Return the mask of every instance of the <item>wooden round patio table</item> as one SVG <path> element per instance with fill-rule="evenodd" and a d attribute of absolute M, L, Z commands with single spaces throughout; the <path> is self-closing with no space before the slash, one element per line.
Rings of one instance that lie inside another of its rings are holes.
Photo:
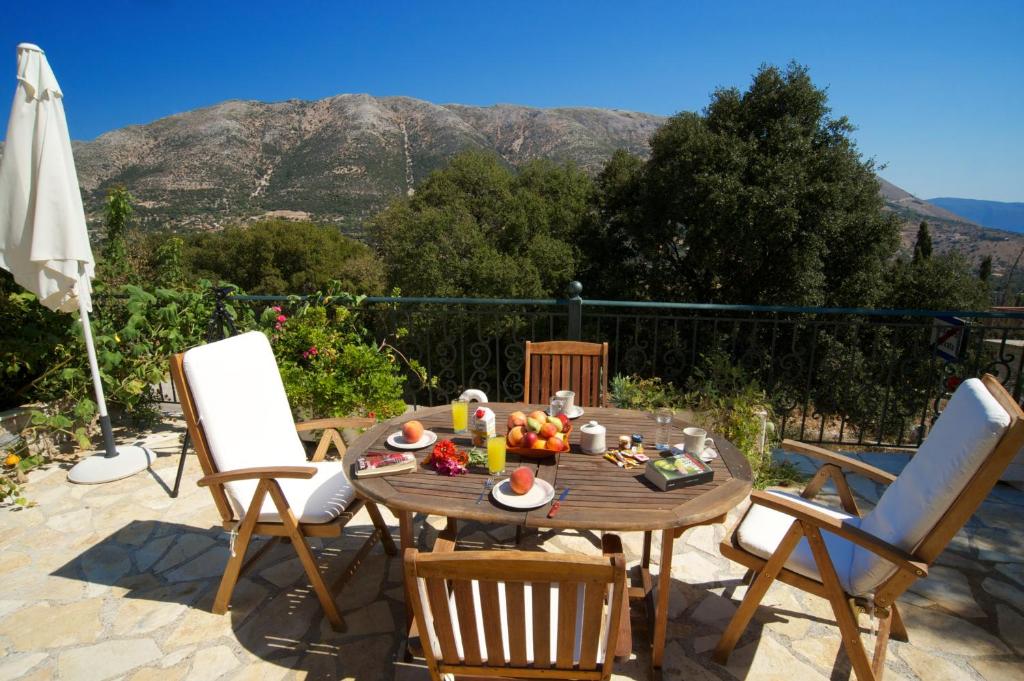
<path fill-rule="evenodd" d="M 448 526 L 433 550 L 452 550 L 456 540 L 458 519 L 517 526 L 624 532 L 644 531 L 643 553 L 639 570 L 639 585 L 630 587 L 630 597 L 651 599 L 652 583 L 649 573 L 652 531 L 661 532 L 661 557 L 657 601 L 653 606 L 652 665 L 660 668 L 664 647 L 673 542 L 687 529 L 699 525 L 723 522 L 727 513 L 747 497 L 751 489 L 751 469 L 745 457 L 729 441 L 711 432 L 720 456 L 710 462 L 715 477 L 709 483 L 663 492 L 645 480 L 642 468 L 628 470 L 617 467 L 599 455 L 584 454 L 579 446 L 579 427 L 594 419 L 607 428 L 607 444 L 614 447 L 619 435 L 641 433 L 652 452 L 657 425 L 651 415 L 641 411 L 589 407 L 573 424 L 569 451 L 539 460 L 507 454 L 506 471 L 525 464 L 533 468 L 536 476 L 552 484 L 557 495 L 567 486 L 571 491 L 554 518 L 546 517 L 551 504 L 527 511 L 504 508 L 487 495 L 478 502 L 487 474 L 485 469 L 454 477 L 439 475 L 431 468 L 420 466 L 411 473 L 361 479 L 354 477 L 353 462 L 366 451 L 390 451 L 385 439 L 411 418 L 420 421 L 440 439 L 450 439 L 462 449 L 471 446 L 470 436 L 453 434 L 450 406 L 446 405 L 405 414 L 380 424 L 361 436 L 345 454 L 345 464 L 356 491 L 363 497 L 388 507 L 399 518 L 402 549 L 414 546 L 411 517 L 415 512 L 448 517 Z M 544 408 L 520 403 L 488 403 L 496 414 L 497 432 L 503 434 L 509 413 Z M 673 421 L 671 442 L 682 442 L 682 429 L 691 424 Z M 414 452 L 421 463 L 433 446 Z"/>

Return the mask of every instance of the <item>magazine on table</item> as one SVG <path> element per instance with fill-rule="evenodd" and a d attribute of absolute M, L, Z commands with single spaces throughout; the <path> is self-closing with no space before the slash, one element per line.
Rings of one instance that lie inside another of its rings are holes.
<path fill-rule="evenodd" d="M 407 472 L 416 469 L 416 459 L 414 454 L 406 452 L 370 452 L 357 458 L 355 469 L 355 476 L 361 478 Z"/>
<path fill-rule="evenodd" d="M 646 479 L 664 491 L 705 483 L 713 479 L 713 470 L 698 458 L 673 446 L 666 457 L 654 458 L 647 462 L 645 472 Z"/>

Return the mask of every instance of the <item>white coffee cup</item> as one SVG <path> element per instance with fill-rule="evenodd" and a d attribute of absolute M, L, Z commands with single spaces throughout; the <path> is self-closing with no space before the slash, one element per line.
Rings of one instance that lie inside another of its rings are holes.
<path fill-rule="evenodd" d="M 574 414 L 576 409 L 574 405 L 575 392 L 570 390 L 560 390 L 555 393 L 555 397 L 564 401 L 564 412 L 566 415 L 570 415 Z"/>
<path fill-rule="evenodd" d="M 684 439 L 684 451 L 698 456 L 702 456 L 705 449 L 708 445 L 714 446 L 713 440 L 707 437 L 707 430 L 696 427 L 688 427 L 683 429 Z"/>

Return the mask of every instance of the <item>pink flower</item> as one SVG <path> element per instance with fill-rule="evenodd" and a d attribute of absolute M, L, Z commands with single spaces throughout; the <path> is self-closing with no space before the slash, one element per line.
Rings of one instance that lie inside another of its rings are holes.
<path fill-rule="evenodd" d="M 273 306 L 272 309 L 275 312 L 281 313 L 282 309 L 280 306 Z"/>
<path fill-rule="evenodd" d="M 314 356 L 318 354 L 318 350 L 316 346 L 311 346 L 307 352 L 312 356 Z"/>
<path fill-rule="evenodd" d="M 277 316 L 277 322 L 282 323 L 284 323 L 287 319 L 288 318 L 284 315 L 282 314 Z"/>
<path fill-rule="evenodd" d="M 276 323 L 274 328 L 277 330 L 281 330 L 282 329 L 282 325 L 280 323 Z"/>

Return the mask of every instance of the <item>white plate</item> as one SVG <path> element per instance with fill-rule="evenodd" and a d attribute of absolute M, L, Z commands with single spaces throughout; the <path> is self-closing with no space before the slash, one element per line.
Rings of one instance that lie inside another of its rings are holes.
<path fill-rule="evenodd" d="M 566 413 L 566 416 L 571 420 L 577 419 L 585 413 L 584 409 L 578 406 L 574 406 L 573 411 Z M 544 413 L 550 414 L 550 408 Z"/>
<path fill-rule="evenodd" d="M 398 449 L 409 450 L 422 449 L 434 443 L 437 439 L 437 435 L 433 431 L 425 430 L 419 441 L 410 444 L 403 435 L 401 431 L 397 431 L 389 436 L 386 441 L 390 446 Z"/>
<path fill-rule="evenodd" d="M 491 494 L 495 501 L 509 508 L 524 509 L 536 508 L 547 504 L 554 496 L 554 490 L 550 483 L 538 478 L 534 478 L 534 484 L 526 494 L 520 495 L 511 491 L 509 478 L 502 480 L 492 488 Z"/>
<path fill-rule="evenodd" d="M 719 456 L 718 452 L 714 449 L 710 447 L 706 447 L 700 457 L 701 460 L 706 463 L 711 461 Z M 685 451 L 685 447 L 684 443 L 678 443 L 672 446 L 673 448 L 677 448 L 682 451 Z"/>

